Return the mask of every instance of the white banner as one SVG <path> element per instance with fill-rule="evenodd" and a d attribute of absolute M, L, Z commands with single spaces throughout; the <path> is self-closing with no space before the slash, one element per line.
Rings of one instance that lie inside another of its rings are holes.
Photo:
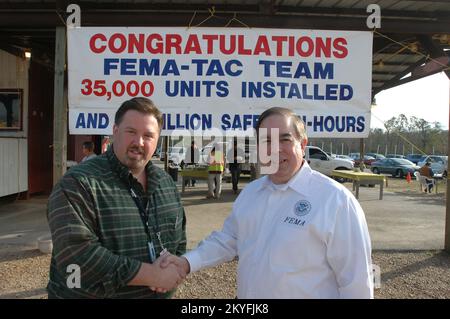
<path fill-rule="evenodd" d="M 144 96 L 153 100 L 165 117 L 164 136 L 175 130 L 185 130 L 196 135 L 206 135 L 211 130 L 233 136 L 252 129 L 261 113 L 269 107 L 278 106 L 291 108 L 305 120 L 309 137 L 367 137 L 370 129 L 371 77 L 372 53 L 372 32 L 277 29 L 199 28 L 188 29 L 176 27 L 170 28 L 83 27 L 68 29 L 69 113 L 70 134 L 111 134 L 115 112 L 123 101 L 136 96 Z"/>

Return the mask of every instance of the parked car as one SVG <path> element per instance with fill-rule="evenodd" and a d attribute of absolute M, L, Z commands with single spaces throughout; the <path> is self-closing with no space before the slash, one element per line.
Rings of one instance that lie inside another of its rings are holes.
<path fill-rule="evenodd" d="M 354 165 L 350 160 L 331 157 L 318 147 L 310 146 L 306 146 L 305 151 L 305 158 L 308 162 L 311 168 L 318 171 L 324 175 L 331 176 L 333 170 L 353 170 Z M 339 182 L 345 182 L 345 178 L 334 178 Z"/>
<path fill-rule="evenodd" d="M 384 155 L 377 153 L 366 153 L 365 155 L 373 157 L 377 160 L 385 159 L 386 157 Z"/>
<path fill-rule="evenodd" d="M 363 161 L 366 166 L 370 166 L 372 163 L 376 161 L 377 160 L 373 157 L 368 155 L 364 155 L 364 157 Z M 355 166 L 359 166 L 360 160 L 360 153 L 350 153 L 349 156 L 350 157 L 354 160 L 354 164 Z"/>
<path fill-rule="evenodd" d="M 397 154 L 388 154 L 387 153 L 386 158 L 398 158 L 405 159 L 407 158 L 403 155 Z"/>
<path fill-rule="evenodd" d="M 431 168 L 434 174 L 441 174 L 445 177 L 447 176 L 448 156 L 430 155 L 424 157 L 419 161 L 417 165 L 421 168 L 426 162 L 430 162 L 431 164 Z"/>
<path fill-rule="evenodd" d="M 186 147 L 175 146 L 173 147 L 169 147 L 168 154 L 168 162 L 175 165 L 180 165 L 181 163 L 184 159 L 186 155 Z M 164 152 L 161 152 L 160 158 L 163 162 L 165 159 L 164 155 L 165 156 Z"/>
<path fill-rule="evenodd" d="M 414 163 L 415 164 L 416 164 L 424 157 L 426 157 L 426 154 L 425 156 L 422 154 L 408 154 L 406 157 L 406 159 Z"/>
<path fill-rule="evenodd" d="M 415 172 L 421 168 L 410 161 L 405 159 L 391 158 L 386 158 L 372 163 L 371 170 L 374 174 L 390 174 L 394 177 L 398 177 L 402 178 L 408 174 L 408 171 L 413 178 Z"/>
<path fill-rule="evenodd" d="M 346 155 L 335 155 L 335 157 L 339 159 L 343 159 L 351 161 L 354 166 L 355 160 L 350 157 Z"/>

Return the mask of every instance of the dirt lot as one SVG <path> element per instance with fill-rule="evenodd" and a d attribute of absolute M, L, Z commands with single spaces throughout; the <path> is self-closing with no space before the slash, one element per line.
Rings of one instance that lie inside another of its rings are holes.
<path fill-rule="evenodd" d="M 373 262 L 382 268 L 381 287 L 375 290 L 375 298 L 450 298 L 450 254 L 440 251 L 417 251 L 413 252 L 385 251 L 373 251 Z M 45 288 L 48 278 L 49 255 L 42 255 L 38 250 L 28 250 L 18 253 L 11 247 L 1 247 L 0 267 L 0 298 L 46 298 Z M 236 298 L 236 262 L 232 262 L 191 274 L 188 278 L 178 289 L 175 298 Z"/>
<path fill-rule="evenodd" d="M 414 179 L 409 183 L 404 179 L 388 177 L 388 186 L 387 191 L 391 191 L 398 192 L 405 194 L 419 194 L 419 186 L 418 182 Z M 437 180 L 437 195 L 445 200 L 446 192 L 446 180 Z M 435 195 L 435 188 L 432 189 L 432 195 Z M 350 183 L 345 183 L 348 184 Z"/>
<path fill-rule="evenodd" d="M 381 268 L 381 287 L 375 291 L 375 298 L 450 298 L 450 254 L 437 250 L 405 251 L 383 251 L 379 250 L 373 252 L 373 262 Z M 38 250 L 16 245 L 0 244 L 0 298 L 46 298 L 45 287 L 48 279 L 49 255 L 43 255 Z M 177 298 L 236 298 L 236 261 L 192 274 L 188 278 L 179 288 L 175 296 Z M 189 209 L 187 209 L 192 224 L 199 225 L 195 227 L 188 227 L 188 247 L 191 248 L 212 229 L 216 229 L 221 226 L 222 220 L 218 220 L 206 214 L 189 213 Z M 388 191 L 419 195 L 418 185 L 414 180 L 409 184 L 404 180 L 390 178 Z M 194 197 L 183 196 L 185 206 L 194 205 L 200 205 Z M 445 200 L 445 187 L 440 185 L 438 195 L 430 195 L 435 196 L 441 200 Z M 226 216 L 228 210 L 224 209 L 221 216 Z M 197 219 L 200 223 L 193 222 Z M 428 196 L 423 194 L 419 196 Z"/>

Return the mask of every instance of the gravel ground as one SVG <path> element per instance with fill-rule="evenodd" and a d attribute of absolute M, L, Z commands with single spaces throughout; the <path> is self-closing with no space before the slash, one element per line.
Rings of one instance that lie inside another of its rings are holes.
<path fill-rule="evenodd" d="M 442 251 L 424 251 L 408 252 L 374 251 L 373 256 L 373 262 L 381 268 L 381 287 L 375 290 L 375 298 L 379 299 L 394 298 L 410 299 L 417 298 L 450 298 L 450 255 Z M 174 298 L 236 298 L 236 262 L 232 262 L 225 265 L 221 265 L 211 269 L 204 270 L 189 276 L 176 294 Z"/>
<path fill-rule="evenodd" d="M 375 291 L 375 298 L 450 298 L 450 254 L 440 251 L 373 251 L 373 262 L 381 268 L 381 287 Z M 46 298 L 45 288 L 48 278 L 50 255 L 44 255 L 35 249 L 20 250 L 24 247 L 0 245 L 0 298 Z M 195 273 L 190 275 L 177 291 L 174 298 L 236 298 L 236 261 Z"/>
<path fill-rule="evenodd" d="M 39 250 L 13 245 L 0 245 L 0 299 L 6 298 L 10 299 L 21 298 L 47 298 L 47 293 L 45 289 L 48 279 L 48 274 L 50 262 L 50 255 L 42 254 Z"/>

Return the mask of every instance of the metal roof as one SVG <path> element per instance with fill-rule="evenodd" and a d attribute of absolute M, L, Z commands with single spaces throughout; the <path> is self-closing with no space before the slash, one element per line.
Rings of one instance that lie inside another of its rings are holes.
<path fill-rule="evenodd" d="M 373 95 L 385 89 L 423 77 L 444 70 L 450 78 L 450 0 L 433 1 L 429 0 L 214 0 L 210 1 L 194 0 L 151 0 L 82 0 L 77 2 L 81 8 L 81 24 L 87 26 L 188 26 L 195 13 L 195 19 L 191 25 L 198 24 L 214 12 L 214 16 L 202 26 L 223 27 L 234 17 L 231 26 L 240 27 L 239 20 L 251 27 L 350 30 L 367 30 L 366 21 L 369 14 L 366 9 L 369 4 L 378 4 L 381 9 L 381 28 L 374 31 L 373 60 Z M 66 17 L 65 7 L 75 1 L 27 0 L 0 0 L 0 48 L 19 55 L 24 48 L 31 48 L 34 52 L 33 57 L 38 61 L 51 67 L 53 63 L 54 33 L 55 26 L 61 26 Z M 410 77 L 404 77 L 411 73 Z"/>

